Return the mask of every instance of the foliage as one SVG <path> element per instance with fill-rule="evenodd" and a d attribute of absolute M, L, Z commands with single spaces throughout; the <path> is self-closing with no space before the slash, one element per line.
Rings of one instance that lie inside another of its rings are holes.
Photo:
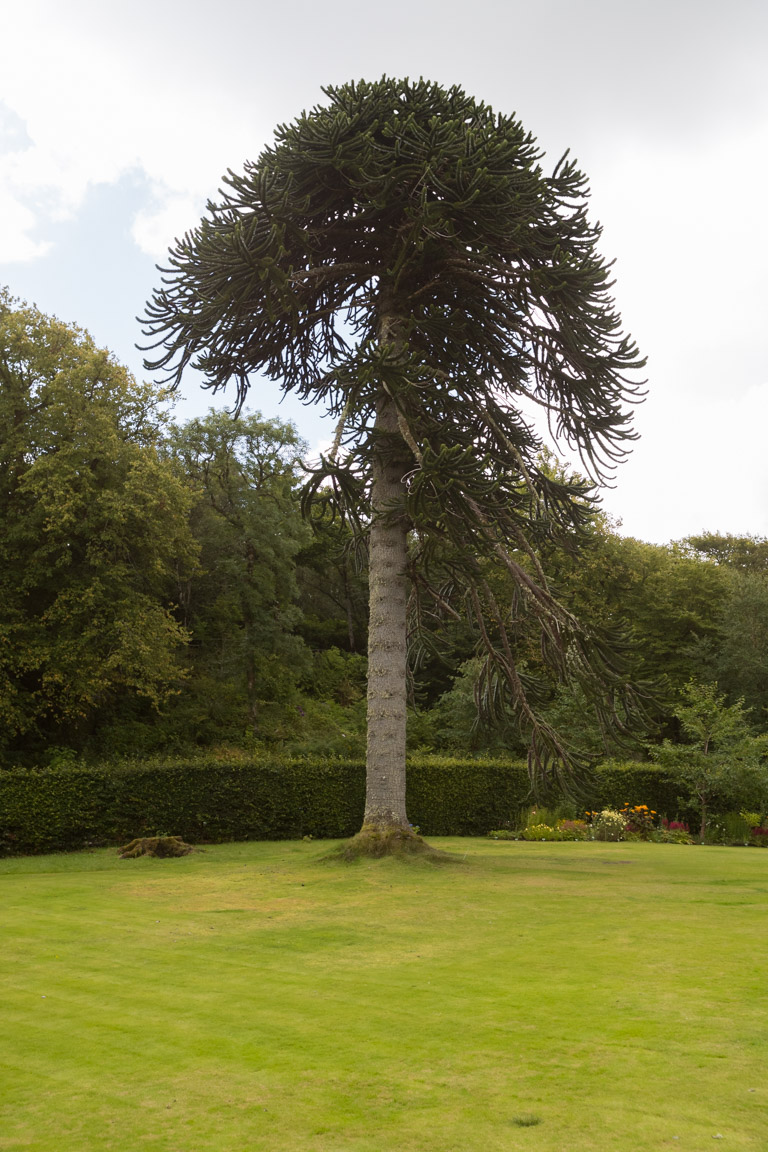
<path fill-rule="evenodd" d="M 656 713 L 657 724 L 669 722 L 680 690 L 690 678 L 709 670 L 722 636 L 721 617 L 730 589 L 729 574 L 682 546 L 650 544 L 619 535 L 605 519 L 595 519 L 587 543 L 575 558 L 563 550 L 553 552 L 549 563 L 564 600 L 575 614 L 599 627 L 620 629 L 632 640 L 629 658 L 634 679 L 655 685 L 659 701 Z M 570 723 L 585 724 L 583 702 L 576 700 L 569 714 Z"/>
<path fill-rule="evenodd" d="M 655 759 L 672 773 L 687 799 L 695 803 L 700 813 L 700 835 L 703 840 L 707 831 L 708 816 L 714 800 L 725 795 L 739 799 L 766 793 L 766 772 L 764 763 L 765 739 L 752 734 L 742 700 L 728 707 L 714 684 L 701 684 L 691 681 L 683 691 L 683 700 L 676 713 L 684 733 L 691 743 L 685 745 L 674 745 L 668 740 L 660 747 L 652 750 Z"/>
<path fill-rule="evenodd" d="M 589 838 L 589 828 L 586 821 L 573 819 L 563 819 L 557 822 L 557 826 L 567 839 L 580 840 Z"/>
<path fill-rule="evenodd" d="M 530 825 L 521 831 L 519 839 L 535 841 L 558 841 L 564 838 L 557 829 L 543 823 Z"/>
<path fill-rule="evenodd" d="M 708 678 L 714 677 L 731 704 L 742 698 L 753 713 L 753 722 L 763 730 L 767 729 L 766 695 L 768 691 L 768 659 L 765 654 L 768 643 L 768 538 L 753 536 L 737 537 L 729 534 L 707 533 L 687 538 L 680 546 L 727 579 L 727 594 L 719 609 L 719 641 L 710 648 Z"/>
<path fill-rule="evenodd" d="M 17 304 L 4 292 L 0 294 L 0 544 L 0 692 L 1 748 L 19 755 L 50 743 L 80 747 L 94 724 L 102 722 L 119 697 L 141 698 L 156 709 L 178 689 L 180 674 L 178 654 L 188 635 L 169 607 L 179 574 L 186 576 L 194 566 L 195 548 L 186 522 L 193 495 L 182 473 L 160 450 L 164 419 L 159 406 L 164 397 L 149 385 L 140 385 L 84 332 Z"/>
<path fill-rule="evenodd" d="M 656 826 L 654 818 L 658 816 L 657 812 L 646 805 L 625 805 L 621 810 L 621 814 L 625 822 L 626 831 L 637 835 L 642 839 L 649 839 Z"/>
<path fill-rule="evenodd" d="M 768 828 L 762 827 L 762 821 L 759 813 L 728 811 L 724 811 L 715 818 L 708 821 L 705 837 L 705 842 L 731 845 L 768 847 Z"/>
<path fill-rule="evenodd" d="M 522 815 L 522 819 L 521 824 L 523 828 L 544 824 L 549 825 L 554 825 L 558 817 L 558 812 L 556 807 L 549 808 L 539 804 L 536 804 L 525 811 Z"/>
<path fill-rule="evenodd" d="M 296 629 L 309 647 L 316 651 L 334 648 L 354 654 L 362 654 L 366 651 L 367 637 L 368 575 L 366 550 L 357 546 L 354 535 L 342 518 L 333 516 L 316 505 L 311 518 L 312 536 L 296 557 L 296 574 L 302 618 Z"/>
<path fill-rule="evenodd" d="M 741 809 L 740 815 L 750 828 L 754 830 L 757 826 L 759 828 L 763 822 L 761 812 L 749 811 Z"/>
<path fill-rule="evenodd" d="M 231 840 L 347 837 L 360 827 L 365 789 L 364 762 L 323 757 L 290 759 L 264 753 L 258 757 L 236 750 L 217 755 L 200 755 L 193 760 L 169 759 L 118 762 L 97 768 L 82 765 L 40 770 L 11 769 L 0 772 L 0 854 L 70 850 L 90 845 L 117 844 L 135 837 L 174 834 L 191 843 Z M 529 788 L 524 764 L 414 756 L 409 762 L 408 799 L 421 832 L 431 835 L 476 835 L 504 822 L 508 813 L 520 807 Z"/>
<path fill-rule="evenodd" d="M 623 838 L 625 831 L 625 820 L 623 815 L 615 810 L 604 809 L 598 812 L 591 813 L 591 829 L 594 839 L 602 841 L 618 841 Z"/>
<path fill-rule="evenodd" d="M 429 711 L 429 738 L 434 747 L 440 750 L 484 752 L 498 755 L 509 754 L 521 756 L 526 755 L 526 745 L 513 716 L 507 713 L 491 716 L 478 714 L 477 701 L 477 686 L 483 670 L 483 659 L 474 657 L 461 664 L 457 670 L 450 688 L 441 695 Z"/>
<path fill-rule="evenodd" d="M 335 647 L 331 647 L 315 654 L 310 671 L 305 675 L 303 683 L 317 697 L 334 701 L 342 706 L 355 704 L 364 698 L 367 666 L 367 662 L 364 656 L 353 652 L 346 652 Z"/>
<path fill-rule="evenodd" d="M 740 812 L 725 812 L 718 819 L 724 830 L 727 843 L 749 845 L 752 833 L 751 825 Z"/>
<path fill-rule="evenodd" d="M 768 574 L 768 539 L 756 536 L 735 536 L 731 534 L 704 533 L 687 537 L 682 543 L 692 554 L 711 561 L 720 566 L 746 573 L 759 573 Z"/>
<path fill-rule="evenodd" d="M 323 752 L 318 741 L 312 746 L 312 725 L 306 742 L 312 753 L 299 757 L 225 747 L 188 757 L 118 761 L 92 766 L 67 758 L 48 768 L 0 770 L 0 854 L 71 850 L 91 845 L 120 843 L 132 837 L 174 833 L 193 843 L 229 840 L 344 837 L 359 828 L 364 792 L 363 741 L 357 741 L 357 759 Z M 559 832 L 558 839 L 584 839 L 585 821 L 573 819 L 571 804 L 554 795 L 548 808 L 530 806 L 527 773 L 523 762 L 430 755 L 409 756 L 408 801 L 420 832 L 426 835 L 485 835 L 490 827 L 502 838 L 518 839 L 523 828 L 543 824 Z M 678 787 L 659 766 L 644 764 L 599 767 L 595 778 L 606 808 L 616 792 L 670 798 Z M 689 843 L 687 822 L 663 817 L 650 839 Z M 721 812 L 733 811 L 738 799 L 723 793 L 719 806 Z M 759 814 L 752 830 L 752 844 L 768 840 L 759 830 Z M 674 798 L 666 810 L 676 812 Z M 627 819 L 620 813 L 623 830 Z"/>
<path fill-rule="evenodd" d="M 660 843 L 670 843 L 690 845 L 694 843 L 694 841 L 686 827 L 676 827 L 671 824 L 667 827 L 656 828 L 651 834 L 650 839 L 655 842 Z"/>
<path fill-rule="evenodd" d="M 309 538 L 294 495 L 302 446 L 292 426 L 251 413 L 233 421 L 228 414 L 211 410 L 208 415 L 173 430 L 169 450 L 196 486 L 200 496 L 192 514 L 192 527 L 200 548 L 200 571 L 188 581 L 182 593 L 186 623 L 193 635 L 194 672 L 215 683 L 199 699 L 200 706 L 231 684 L 241 700 L 241 728 L 260 735 L 262 702 L 291 695 L 301 671 L 308 661 L 305 646 L 294 633 L 301 617 L 297 606 L 296 557 Z"/>
<path fill-rule="evenodd" d="M 768 582 L 768 571 L 753 571 L 732 573 L 728 597 L 724 605 L 721 618 L 722 640 L 716 655 L 714 666 L 718 684 L 731 701 L 742 699 L 762 729 L 768 728 Z"/>
<path fill-rule="evenodd" d="M 278 702 L 263 705 L 261 729 L 265 747 L 292 757 L 307 757 L 313 759 L 357 758 L 365 755 L 365 700 L 360 700 L 344 705 L 337 703 L 328 689 L 322 689 L 320 699 L 304 695 L 293 697 L 289 704 Z"/>
<path fill-rule="evenodd" d="M 535 840 L 568 842 L 588 840 L 590 835 L 586 822 L 571 820 L 557 820 L 552 823 L 542 822 L 530 822 L 519 832 L 519 838 L 523 840 Z"/>
<path fill-rule="evenodd" d="M 680 791 L 676 778 L 668 769 L 658 763 L 646 761 L 642 762 L 610 760 L 601 764 L 596 773 L 594 797 L 591 802 L 595 809 L 606 807 L 619 811 L 631 803 L 627 797 L 640 798 L 656 811 L 663 814 L 676 814 L 681 810 Z"/>

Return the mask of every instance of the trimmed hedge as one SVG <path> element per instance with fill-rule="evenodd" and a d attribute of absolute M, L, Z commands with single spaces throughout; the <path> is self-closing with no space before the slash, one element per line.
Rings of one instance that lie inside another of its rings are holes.
<path fill-rule="evenodd" d="M 226 762 L 201 757 L 192 761 L 169 761 L 44 770 L 11 770 L 0 773 L 0 851 L 15 853 L 65 851 L 90 846 L 122 843 L 135 837 L 172 833 L 191 843 L 257 839 L 285 839 L 303 836 L 342 837 L 352 832 L 364 801 L 364 777 L 359 765 L 342 763 L 284 762 L 267 759 Z"/>
<path fill-rule="evenodd" d="M 85 767 L 0 770 L 0 854 L 43 853 L 123 843 L 135 837 L 171 834 L 193 843 L 258 839 L 345 838 L 359 830 L 364 809 L 365 769 L 361 761 L 268 758 L 223 760 L 212 757 Z M 408 760 L 408 810 L 410 819 L 426 835 L 482 836 L 491 829 L 509 827 L 530 800 L 526 767 L 520 762 L 426 756 Z M 620 807 L 625 803 L 644 803 L 661 813 L 691 815 L 678 802 L 678 788 L 666 772 L 654 764 L 612 763 L 598 769 L 592 807 Z M 739 807 L 724 800 L 721 808 Z"/>
<path fill-rule="evenodd" d="M 361 761 L 261 758 L 229 761 L 203 757 L 191 760 L 43 769 L 11 769 L 0 772 L 0 854 L 60 851 L 122 843 L 135 837 L 169 833 L 194 843 L 230 840 L 349 837 L 359 829 L 364 811 L 365 767 Z M 408 809 L 412 822 L 431 835 L 482 835 L 517 812 L 525 804 L 529 784 L 524 764 L 436 758 L 412 759 L 408 772 Z"/>

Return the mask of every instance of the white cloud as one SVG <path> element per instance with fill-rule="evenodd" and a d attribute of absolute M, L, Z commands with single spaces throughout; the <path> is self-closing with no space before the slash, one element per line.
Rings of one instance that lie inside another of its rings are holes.
<path fill-rule="evenodd" d="M 750 534 L 768 534 L 768 459 L 764 447 L 764 430 L 768 423 L 768 382 L 748 387 L 738 396 L 725 387 L 720 396 L 689 396 L 658 387 L 637 419 L 643 437 L 619 472 L 616 489 L 604 493 L 605 508 L 623 521 L 622 532 L 650 541 L 663 542 L 706 530 Z"/>
<path fill-rule="evenodd" d="M 634 142 L 600 170 L 595 179 L 594 213 L 605 223 L 604 250 L 617 255 L 618 296 L 630 327 L 653 332 L 653 355 L 678 358 L 680 371 L 690 373 L 690 350 L 698 357 L 697 371 L 720 348 L 737 354 L 741 340 L 759 338 L 768 306 L 768 290 L 763 267 L 768 241 L 768 221 L 762 209 L 768 179 L 768 117 L 737 133 L 721 134 L 697 149 L 683 146 L 653 150 Z"/>
<path fill-rule="evenodd" d="M 34 234 L 37 224 L 37 215 L 24 205 L 12 185 L 0 176 L 0 258 L 5 262 L 29 261 L 41 256 L 50 249 L 50 244 L 35 239 Z"/>
<path fill-rule="evenodd" d="M 190 195 L 180 194 L 174 190 L 163 187 L 156 190 L 156 207 L 141 210 L 134 220 L 131 231 L 134 239 L 141 250 L 154 258 L 161 260 L 167 254 L 169 246 L 175 239 L 181 237 L 198 223 L 204 208 L 202 200 Z"/>
<path fill-rule="evenodd" d="M 28 239 L 35 219 L 40 226 L 74 216 L 92 185 L 115 182 L 128 171 L 144 171 L 154 188 L 156 200 L 134 223 L 137 242 L 153 255 L 167 248 L 168 239 L 195 222 L 227 164 L 236 163 L 246 152 L 248 118 L 223 91 L 213 98 L 194 70 L 188 73 L 175 62 L 169 75 L 154 52 L 134 55 L 122 43 L 105 41 L 97 23 L 74 19 L 73 7 L 86 15 L 89 5 L 54 5 L 38 1 L 14 10 L 13 33 L 0 44 L 1 97 L 26 131 L 26 147 L 5 157 L 2 193 L 13 220 L 16 258 L 33 258 L 43 250 Z M 159 230 L 169 229 L 162 241 Z"/>

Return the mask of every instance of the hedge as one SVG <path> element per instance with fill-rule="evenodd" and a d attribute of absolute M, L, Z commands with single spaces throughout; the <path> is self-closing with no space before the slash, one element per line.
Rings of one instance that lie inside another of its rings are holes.
<path fill-rule="evenodd" d="M 137 835 L 176 834 L 193 843 L 229 840 L 348 837 L 360 828 L 364 808 L 365 768 L 361 761 L 262 758 L 223 762 L 214 758 L 107 765 L 98 768 L 12 769 L 0 772 L 0 854 L 73 850 L 82 847 L 121 843 Z M 524 805 L 529 787 L 524 764 L 431 758 L 410 762 L 408 776 L 408 803 L 411 821 L 433 835 L 481 835 Z"/>
<path fill-rule="evenodd" d="M 0 854 L 42 853 L 122 843 L 140 835 L 173 834 L 193 843 L 261 839 L 350 837 L 360 826 L 364 809 L 365 771 L 362 761 L 304 759 L 294 760 L 266 757 L 225 760 L 205 756 L 194 759 L 125 763 L 95 766 L 0 770 Z M 526 768 L 521 762 L 425 756 L 408 761 L 408 817 L 427 835 L 482 836 L 491 829 L 507 827 L 530 801 Z M 625 803 L 644 803 L 661 813 L 689 815 L 678 802 L 678 788 L 664 770 L 652 764 L 604 764 L 596 773 L 593 807 L 620 807 Z M 738 807 L 725 799 L 721 807 Z"/>

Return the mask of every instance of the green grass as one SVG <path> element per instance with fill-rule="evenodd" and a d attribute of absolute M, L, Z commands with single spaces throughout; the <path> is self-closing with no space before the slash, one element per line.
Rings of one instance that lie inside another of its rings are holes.
<path fill-rule="evenodd" d="M 134 1149 L 162 1152 L 462 1152 L 515 1150 L 764 1149 L 768 1146 L 768 984 L 767 971 L 768 851 L 633 844 L 550 844 L 435 839 L 435 845 L 467 855 L 464 867 L 441 868 L 395 861 L 319 862 L 328 845 L 301 842 L 222 845 L 183 859 L 119 861 L 110 851 L 0 861 L 0 1149 L 69 1152 Z"/>

